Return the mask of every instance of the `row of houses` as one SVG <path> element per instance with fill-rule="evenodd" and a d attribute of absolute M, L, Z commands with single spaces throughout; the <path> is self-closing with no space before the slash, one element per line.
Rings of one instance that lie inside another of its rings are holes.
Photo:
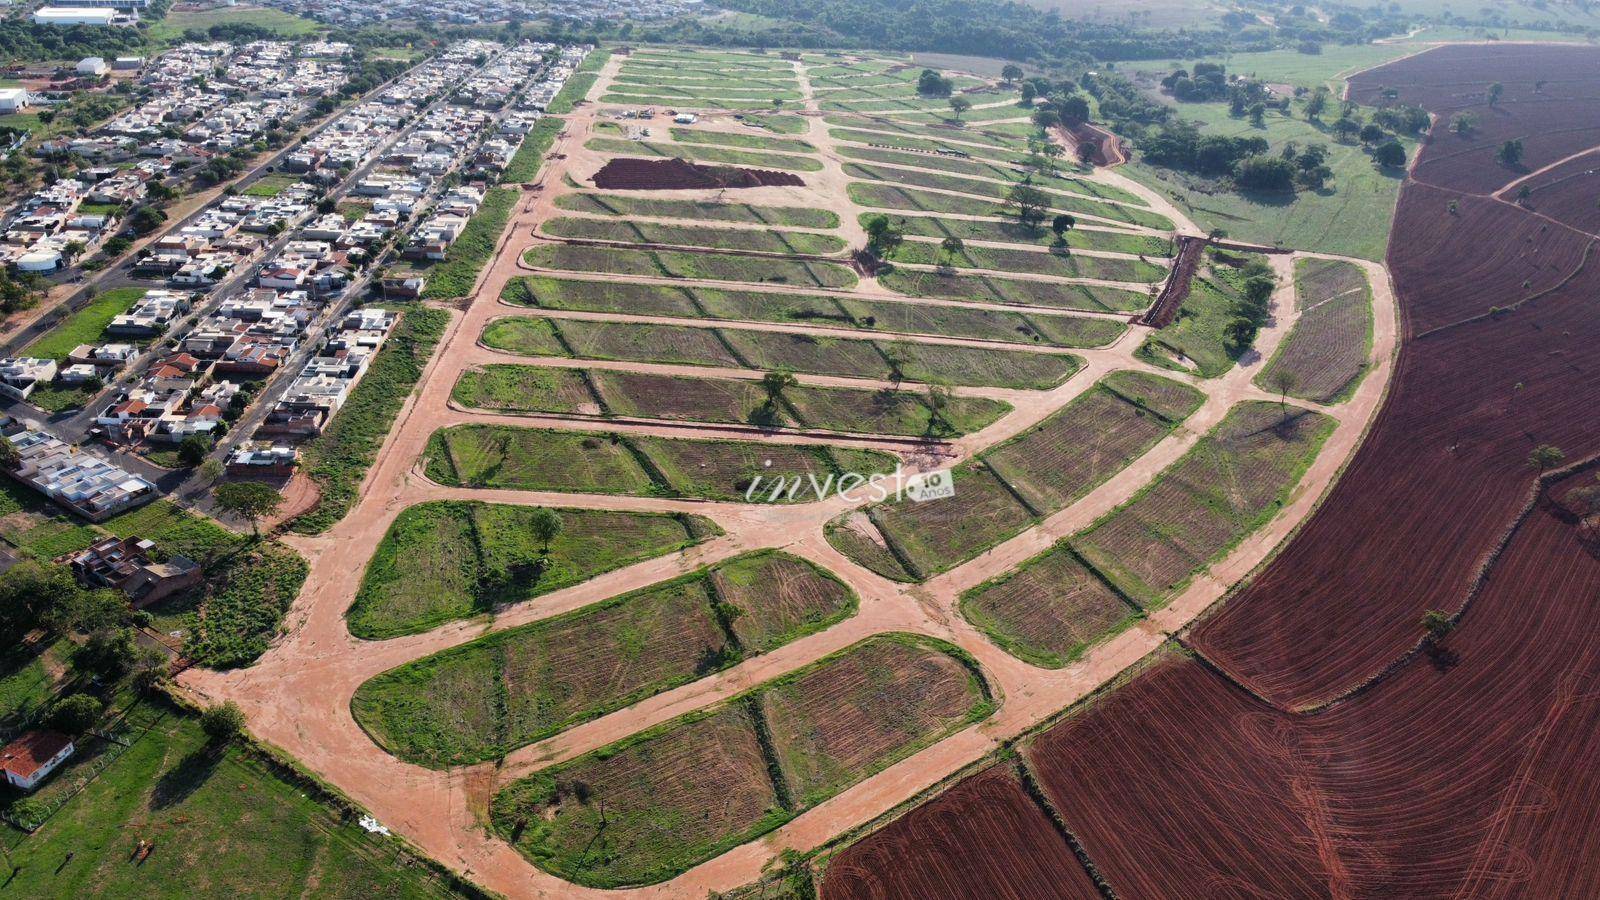
<path fill-rule="evenodd" d="M 0 438 L 9 442 L 17 452 L 18 464 L 7 471 L 13 478 L 43 494 L 58 504 L 91 521 L 97 522 L 154 500 L 158 495 L 156 486 L 141 476 L 133 474 L 91 452 L 66 443 L 48 434 L 30 429 L 10 417 L 0 417 Z"/>

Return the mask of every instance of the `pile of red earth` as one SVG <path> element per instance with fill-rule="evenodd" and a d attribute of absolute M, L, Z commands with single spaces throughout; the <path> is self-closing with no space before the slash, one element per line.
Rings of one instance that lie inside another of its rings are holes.
<path fill-rule="evenodd" d="M 680 159 L 624 158 L 612 158 L 595 175 L 593 180 L 596 187 L 604 189 L 636 190 L 745 188 L 783 186 L 804 186 L 804 182 L 796 175 L 785 172 L 737 167 L 700 165 Z"/>

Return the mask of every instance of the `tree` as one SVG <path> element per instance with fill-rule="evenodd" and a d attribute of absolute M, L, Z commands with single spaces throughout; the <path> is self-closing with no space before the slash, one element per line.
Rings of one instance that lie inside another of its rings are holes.
<path fill-rule="evenodd" d="M 1018 219 L 1024 224 L 1030 227 L 1036 227 L 1043 221 L 1046 211 L 1048 198 L 1046 194 L 1031 182 L 1031 177 L 1025 177 L 1022 181 L 1015 183 L 1007 192 L 1005 202 L 1006 207 L 1013 210 Z"/>
<path fill-rule="evenodd" d="M 1487 90 L 1487 97 L 1489 106 L 1496 106 L 1502 96 L 1504 89 L 1503 85 L 1499 82 L 1495 82 L 1490 85 Z"/>
<path fill-rule="evenodd" d="M 1020 105 L 1031 105 L 1037 96 L 1037 92 L 1035 86 L 1030 82 L 1024 82 L 1020 88 Z"/>
<path fill-rule="evenodd" d="M 1089 105 L 1087 99 L 1075 94 L 1062 100 L 1058 106 L 1060 116 L 1062 121 L 1070 125 L 1080 124 L 1087 121 L 1089 117 Z"/>
<path fill-rule="evenodd" d="M 98 699 L 88 694 L 76 693 L 57 701 L 51 708 L 46 720 L 50 727 L 70 735 L 79 735 L 87 731 L 97 722 L 104 710 L 104 704 Z"/>
<path fill-rule="evenodd" d="M 1380 166 L 1387 168 L 1399 168 L 1405 166 L 1407 157 L 1405 149 L 1398 141 L 1390 140 L 1376 148 L 1373 152 L 1373 159 Z"/>
<path fill-rule="evenodd" d="M 1256 127 L 1263 127 L 1266 108 L 1264 104 L 1259 101 L 1248 106 L 1246 112 L 1252 125 Z"/>
<path fill-rule="evenodd" d="M 1450 615 L 1442 610 L 1427 610 L 1420 619 L 1420 623 L 1426 634 L 1427 639 L 1436 644 L 1440 643 L 1455 627 L 1455 623 Z"/>
<path fill-rule="evenodd" d="M 925 399 L 929 412 L 928 433 L 933 434 L 949 430 L 950 426 L 945 416 L 945 411 L 949 404 L 951 397 L 949 389 L 942 385 L 931 385 Z"/>
<path fill-rule="evenodd" d="M 1065 242 L 1066 233 L 1072 230 L 1075 226 L 1075 219 L 1071 214 L 1062 213 L 1055 216 L 1052 220 L 1051 225 L 1051 229 L 1054 233 L 1058 242 Z"/>
<path fill-rule="evenodd" d="M 929 97 L 949 97 L 953 91 L 953 84 L 951 80 L 940 75 L 937 71 L 930 69 L 924 69 L 919 76 L 917 86 L 918 94 Z"/>
<path fill-rule="evenodd" d="M 1008 83 L 1015 83 L 1021 80 L 1024 74 L 1023 68 L 1016 64 L 1013 63 L 1004 65 L 1001 71 L 1001 76 L 1004 81 Z"/>
<path fill-rule="evenodd" d="M 211 448 L 211 442 L 206 438 L 197 434 L 188 436 L 180 443 L 177 453 L 178 458 L 184 466 L 192 468 L 204 462 Z"/>
<path fill-rule="evenodd" d="M 1508 168 L 1515 168 L 1521 164 L 1524 152 L 1523 142 L 1519 139 L 1512 139 L 1504 142 L 1498 149 L 1496 153 L 1496 159 L 1499 164 Z"/>
<path fill-rule="evenodd" d="M 1238 355 L 1253 344 L 1258 328 L 1257 324 L 1247 317 L 1239 316 L 1230 320 L 1225 329 L 1225 336 L 1234 354 Z"/>
<path fill-rule="evenodd" d="M 221 478 L 225 470 L 224 464 L 220 460 L 212 459 L 207 459 L 199 465 L 199 473 L 201 478 L 208 483 L 215 482 Z"/>
<path fill-rule="evenodd" d="M 1308 121 L 1314 121 L 1318 120 L 1327 107 L 1329 95 L 1328 90 L 1324 87 L 1319 87 L 1309 95 L 1305 102 L 1304 111 Z"/>
<path fill-rule="evenodd" d="M 237 737 L 244 730 L 245 718 L 241 708 L 232 700 L 206 707 L 201 716 L 201 728 L 214 744 L 223 744 Z"/>
<path fill-rule="evenodd" d="M 1268 377 L 1268 384 L 1280 394 L 1280 408 L 1286 407 L 1286 395 L 1295 389 L 1298 383 L 1298 378 L 1294 372 L 1286 367 L 1280 367 L 1273 370 Z"/>
<path fill-rule="evenodd" d="M 1053 108 L 1038 108 L 1033 114 L 1032 121 L 1038 128 L 1047 130 L 1055 127 L 1061 123 L 1061 115 Z"/>
<path fill-rule="evenodd" d="M 1348 141 L 1358 134 L 1361 128 L 1360 123 L 1347 116 L 1335 121 L 1331 127 L 1335 134 L 1337 139 L 1341 141 Z"/>
<path fill-rule="evenodd" d="M 530 523 L 530 529 L 534 538 L 541 543 L 541 557 L 548 557 L 551 543 L 560 536 L 564 528 L 564 524 L 560 515 L 553 509 L 542 507 L 534 511 Z"/>
<path fill-rule="evenodd" d="M 769 408 L 775 408 L 785 391 L 797 383 L 794 375 L 789 371 L 780 369 L 766 372 L 761 379 L 761 385 L 766 397 L 766 403 Z"/>
<path fill-rule="evenodd" d="M 1552 467 L 1557 465 L 1565 459 L 1565 453 L 1560 448 L 1547 444 L 1536 446 L 1528 456 L 1528 464 L 1542 473 Z"/>
<path fill-rule="evenodd" d="M 1262 155 L 1249 158 L 1240 163 L 1235 178 L 1236 184 L 1243 189 L 1259 191 L 1287 191 L 1293 189 L 1295 173 L 1295 168 L 1292 163 L 1279 157 Z"/>
<path fill-rule="evenodd" d="M 20 451 L 10 440 L 0 438 L 0 467 L 7 471 L 14 471 L 20 467 L 22 461 Z"/>
<path fill-rule="evenodd" d="M 956 119 L 960 120 L 963 115 L 972 107 L 971 101 L 964 97 L 957 95 L 950 98 L 948 103 Z"/>
<path fill-rule="evenodd" d="M 1476 117 L 1469 113 L 1459 113 L 1452 118 L 1449 128 L 1451 132 L 1463 137 L 1471 136 L 1476 127 Z"/>
<path fill-rule="evenodd" d="M 865 224 L 868 241 L 867 249 L 880 258 L 887 258 L 903 243 L 904 233 L 892 223 L 889 217 L 880 213 L 869 218 Z"/>
<path fill-rule="evenodd" d="M 941 252 L 947 262 L 953 259 L 964 251 L 964 241 L 959 237 L 952 235 L 942 239 L 940 246 Z"/>
<path fill-rule="evenodd" d="M 109 679 L 116 679 L 131 669 L 137 657 L 137 646 L 133 629 L 125 627 L 115 628 L 103 628 L 94 632 L 74 657 L 73 662 L 75 667 Z"/>
<path fill-rule="evenodd" d="M 219 485 L 213 489 L 213 497 L 220 508 L 227 512 L 242 516 L 250 521 L 255 535 L 259 538 L 259 520 L 276 512 L 283 501 L 282 495 L 270 486 L 259 482 L 231 482 Z"/>

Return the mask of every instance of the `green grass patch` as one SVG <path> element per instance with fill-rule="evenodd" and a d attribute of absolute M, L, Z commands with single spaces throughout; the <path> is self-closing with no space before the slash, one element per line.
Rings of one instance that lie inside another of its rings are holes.
<path fill-rule="evenodd" d="M 566 125 L 565 119 L 546 117 L 539 120 L 527 134 L 502 175 L 502 182 L 508 184 L 519 184 L 535 182 L 541 170 L 545 156 L 549 151 L 556 136 Z"/>
<path fill-rule="evenodd" d="M 593 214 L 622 217 L 673 218 L 735 222 L 739 223 L 826 229 L 838 228 L 840 218 L 831 211 L 802 207 L 757 206 L 743 203 L 661 199 L 614 194 L 570 193 L 557 197 L 554 204 L 561 208 Z"/>
<path fill-rule="evenodd" d="M 839 254 L 845 249 L 845 242 L 837 236 L 770 229 L 734 229 L 623 220 L 580 218 L 555 218 L 544 221 L 539 227 L 545 234 L 557 237 L 610 242 L 684 246 L 778 254 L 813 255 Z"/>
<path fill-rule="evenodd" d="M 490 809 L 495 830 L 537 865 L 565 879 L 588 886 L 611 888 L 660 882 L 726 850 L 759 837 L 833 795 L 990 714 L 995 706 L 974 663 L 952 646 L 929 638 L 895 634 L 873 637 L 709 709 L 692 713 L 517 781 L 496 795 Z"/>
<path fill-rule="evenodd" d="M 404 509 L 377 548 L 347 617 L 352 635 L 375 640 L 422 632 L 444 623 L 491 611 L 500 605 L 519 602 L 587 580 L 605 572 L 691 546 L 719 531 L 709 520 L 685 515 L 613 512 L 601 510 L 557 509 L 564 528 L 545 554 L 531 533 L 531 519 L 536 508 L 441 500 Z"/>
<path fill-rule="evenodd" d="M 490 259 L 520 195 L 517 191 L 505 188 L 493 188 L 488 191 L 483 203 L 456 241 L 447 250 L 446 259 L 428 271 L 428 283 L 423 296 L 429 299 L 446 299 L 466 296 L 471 292 L 481 269 Z"/>
<path fill-rule="evenodd" d="M 750 654 L 777 647 L 839 621 L 855 612 L 858 600 L 840 581 L 796 557 L 765 550 L 544 620 L 502 631 L 400 666 L 363 683 L 352 700 L 352 714 L 383 748 L 407 761 L 438 768 L 499 758 L 512 750 L 733 665 Z M 753 640 L 742 640 L 730 624 L 743 620 Z"/>
<path fill-rule="evenodd" d="M 540 268 L 654 277 L 783 284 L 828 289 L 849 289 L 860 281 L 853 270 L 840 264 L 814 261 L 680 251 L 590 247 L 563 244 L 534 246 L 523 257 L 529 265 Z"/>
<path fill-rule="evenodd" d="M 55 359 L 59 362 L 66 360 L 71 351 L 80 345 L 102 343 L 105 337 L 105 329 L 116 316 L 125 313 L 147 293 L 147 288 L 123 287 L 105 291 L 97 296 L 81 309 L 73 313 L 24 349 L 23 356 Z"/>
<path fill-rule="evenodd" d="M 304 469 L 317 483 L 321 495 L 316 507 L 293 520 L 292 529 L 305 533 L 321 533 L 341 519 L 355 502 L 359 486 L 407 398 L 414 389 L 431 354 L 450 322 L 449 312 L 422 307 L 407 308 L 391 336 L 372 363 L 367 374 L 323 433 L 306 446 L 303 456 Z"/>

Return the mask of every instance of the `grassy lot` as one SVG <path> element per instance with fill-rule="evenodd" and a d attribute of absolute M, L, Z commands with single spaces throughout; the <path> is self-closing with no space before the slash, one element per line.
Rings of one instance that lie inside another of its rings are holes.
<path fill-rule="evenodd" d="M 1085 278 L 1108 281 L 1153 283 L 1163 281 L 1170 271 L 1165 267 L 1138 260 L 1080 255 L 1061 250 L 1042 251 L 969 245 L 954 253 L 946 252 L 941 245 L 930 242 L 912 241 L 900 245 L 890 259 L 902 263 L 1054 276 L 1065 278 Z"/>
<path fill-rule="evenodd" d="M 823 295 L 783 294 L 691 287 L 568 280 L 544 276 L 522 276 L 511 281 L 501 295 L 506 302 L 541 308 L 815 324 L 908 334 L 941 335 L 1073 348 L 1102 346 L 1120 336 L 1127 327 L 1109 319 L 967 308 L 940 304 L 863 300 Z M 544 324 L 535 333 L 508 340 L 484 338 L 494 346 L 529 346 L 521 352 L 566 355 L 549 326 Z M 499 320 L 504 323 L 544 321 L 529 318 Z"/>
<path fill-rule="evenodd" d="M 983 241 L 1054 246 L 1059 243 L 1054 233 L 1046 227 L 1029 228 L 1012 218 L 996 218 L 989 220 L 950 219 L 928 216 L 896 214 L 891 219 L 907 236 L 941 240 L 953 236 L 965 241 Z M 1112 231 L 1074 229 L 1065 235 L 1066 248 L 1126 253 L 1155 258 L 1171 257 L 1173 241 L 1167 237 Z M 862 213 L 863 223 L 876 213 Z"/>
<path fill-rule="evenodd" d="M 416 306 L 405 311 L 391 336 L 372 363 L 367 374 L 322 434 L 305 447 L 304 470 L 317 482 L 321 495 L 316 507 L 294 520 L 293 529 L 305 533 L 321 533 L 338 521 L 355 502 L 357 491 L 402 405 L 417 384 L 422 371 L 449 322 L 449 312 Z"/>
<path fill-rule="evenodd" d="M 1333 428 L 1334 420 L 1319 414 L 1270 402 L 1251 401 L 1239 404 L 1189 452 L 1130 500 L 1070 540 L 1073 550 L 1117 591 L 1148 611 L 1163 604 L 1189 583 L 1190 579 L 1273 518 L 1287 500 Z"/>
<path fill-rule="evenodd" d="M 612 242 L 686 246 L 777 254 L 820 255 L 841 253 L 846 245 L 842 239 L 833 235 L 766 229 L 735 229 L 621 220 L 564 217 L 546 220 L 540 226 L 543 233 L 550 236 Z"/>
<path fill-rule="evenodd" d="M 502 176 L 502 182 L 506 184 L 531 183 L 537 179 L 545 157 L 559 132 L 565 127 L 565 119 L 547 117 L 539 120 L 525 137 Z"/>
<path fill-rule="evenodd" d="M 551 490 L 588 493 L 694 497 L 715 500 L 741 500 L 756 476 L 816 477 L 821 482 L 830 474 L 887 472 L 894 468 L 894 457 L 881 453 L 809 446 L 764 445 L 746 442 L 655 438 L 588 432 L 571 432 L 497 426 L 467 425 L 440 430 L 429 439 L 427 475 L 441 484 L 526 490 Z"/>
<path fill-rule="evenodd" d="M 961 300 L 1084 311 L 1134 312 L 1148 308 L 1155 299 L 1154 285 L 1146 291 L 1074 283 L 1015 279 L 986 275 L 964 275 L 951 270 L 916 270 L 891 268 L 880 272 L 877 278 L 881 287 L 913 297 Z"/>
<path fill-rule="evenodd" d="M 360 638 L 376 640 L 424 631 L 446 622 L 491 611 L 498 605 L 523 601 L 588 579 L 635 562 L 682 549 L 718 532 L 712 523 L 699 517 L 569 509 L 557 510 L 564 528 L 550 546 L 548 557 L 531 535 L 531 520 L 536 508 L 444 501 L 409 507 L 396 519 L 370 561 L 359 593 L 347 613 L 351 632 Z"/>
<path fill-rule="evenodd" d="M 623 217 L 676 218 L 811 228 L 837 228 L 840 223 L 838 215 L 830 211 L 803 207 L 775 207 L 736 203 L 635 197 L 617 194 L 569 193 L 558 197 L 554 203 L 561 208 L 594 214 Z"/>
<path fill-rule="evenodd" d="M 859 279 L 852 269 L 834 263 L 761 257 L 707 254 L 678 251 L 585 247 L 573 245 L 539 245 L 529 249 L 523 258 L 530 266 L 550 269 L 658 277 L 782 284 L 830 289 L 847 289 L 855 286 Z"/>
<path fill-rule="evenodd" d="M 182 41 L 184 31 L 188 29 L 205 30 L 218 24 L 248 24 L 271 30 L 286 38 L 304 37 L 325 29 L 322 24 L 272 8 L 254 8 L 244 7 L 193 11 L 170 11 L 161 19 L 149 24 L 148 33 L 151 40 L 162 43 L 177 43 Z"/>
<path fill-rule="evenodd" d="M 842 583 L 801 559 L 765 550 L 532 624 L 502 631 L 406 664 L 369 680 L 358 689 L 351 705 L 357 720 L 382 747 L 408 761 L 436 768 L 491 759 L 580 723 L 728 667 L 752 653 L 776 647 L 840 621 L 854 612 L 858 600 Z M 730 624 L 747 618 L 745 640 Z M 758 582 L 764 590 L 747 589 Z"/>
<path fill-rule="evenodd" d="M 764 426 L 791 426 L 840 432 L 911 436 L 949 436 L 970 433 L 990 424 L 1011 409 L 1008 404 L 983 398 L 952 397 L 936 419 L 922 395 L 908 391 L 859 390 L 798 385 L 785 389 L 775 409 L 768 405 L 765 392 L 755 380 L 699 378 L 601 370 L 576 370 L 498 364 L 463 373 L 452 397 L 464 406 L 510 412 L 621 416 L 719 423 L 745 423 Z"/>
<path fill-rule="evenodd" d="M 1276 155 L 1287 142 L 1325 144 L 1329 152 L 1327 164 L 1335 173 L 1324 192 L 1300 191 L 1291 196 L 1279 194 L 1245 194 L 1186 173 L 1145 165 L 1138 157 L 1121 171 L 1167 196 L 1202 229 L 1222 229 L 1228 236 L 1245 241 L 1379 260 L 1383 257 L 1403 175 L 1402 170 L 1380 170 L 1359 146 L 1336 143 L 1327 127 L 1274 111 L 1267 114 L 1262 128 L 1255 128 L 1247 119 L 1231 117 L 1226 103 L 1185 103 L 1176 107 L 1179 118 L 1201 124 L 1203 135 L 1258 136 L 1270 141 L 1269 154 Z M 1404 139 L 1408 157 L 1415 155 L 1417 143 Z"/>
<path fill-rule="evenodd" d="M 515 782 L 495 796 L 490 810 L 495 830 L 540 867 L 582 885 L 610 888 L 661 882 L 727 849 L 760 836 L 831 796 L 989 714 L 994 707 L 975 665 L 951 646 L 926 638 L 894 634 L 873 637 L 710 709 L 695 712 Z"/>
<path fill-rule="evenodd" d="M 1121 632 L 1143 615 L 1083 565 L 1065 544 L 1059 544 L 1015 570 L 963 594 L 960 605 L 963 615 L 1006 651 L 1031 664 L 1047 668 L 1060 668 L 1079 658 L 1092 644 Z"/>
<path fill-rule="evenodd" d="M 482 205 L 459 237 L 447 251 L 445 260 L 429 270 L 424 296 L 429 299 L 445 299 L 465 296 L 470 293 L 482 268 L 490 259 L 520 195 L 517 191 L 505 188 L 494 188 L 489 190 Z"/>
<path fill-rule="evenodd" d="M 1254 382 L 1265 390 L 1280 391 L 1279 380 L 1285 372 L 1291 381 L 1284 394 L 1321 403 L 1344 402 L 1355 390 L 1370 365 L 1373 322 L 1371 288 L 1365 273 L 1352 263 L 1311 258 L 1296 262 L 1297 304 L 1301 317 Z"/>
<path fill-rule="evenodd" d="M 1191 279 L 1190 291 L 1181 304 L 1176 317 L 1170 324 L 1150 334 L 1136 353 L 1137 357 L 1155 365 L 1208 378 L 1218 377 L 1230 370 L 1244 350 L 1231 342 L 1226 331 L 1231 320 L 1237 316 L 1246 274 L 1242 266 L 1234 267 L 1221 262 L 1214 251 L 1207 251 L 1200 268 Z M 1251 264 L 1265 263 L 1260 255 L 1238 256 Z"/>
<path fill-rule="evenodd" d="M 210 748 L 194 717 L 162 707 L 149 707 L 136 715 L 149 729 L 133 732 L 134 742 L 32 836 L 9 830 L 3 834 L 12 873 L 5 890 L 16 897 L 92 896 L 114 898 L 213 896 L 274 898 L 292 896 L 341 898 L 458 896 L 451 883 L 394 839 L 368 834 L 300 778 L 239 745 Z M 130 861 L 139 840 L 153 841 L 155 848 L 141 863 Z M 71 775 L 66 768 L 54 778 Z"/>
<path fill-rule="evenodd" d="M 81 344 L 97 344 L 103 342 L 105 329 L 114 317 L 125 312 L 147 293 L 146 288 L 124 287 L 105 291 L 94 298 L 87 306 L 71 315 L 24 349 L 21 355 L 64 360 L 72 350 Z"/>
<path fill-rule="evenodd" d="M 853 178 L 917 188 L 956 192 L 1003 201 L 1012 187 L 1008 184 L 922 171 L 848 162 L 844 167 L 845 174 Z M 1061 182 L 1057 180 L 1040 186 L 1047 201 L 1053 208 L 1083 216 L 1094 216 L 1114 222 L 1161 230 L 1172 230 L 1174 224 L 1165 217 L 1137 206 L 1123 205 L 1071 195 L 1052 189 L 1058 185 L 1062 190 L 1081 194 L 1076 182 Z M 942 195 L 930 195 L 922 191 L 913 191 L 902 195 L 925 207 L 932 207 L 950 201 Z M 858 189 L 856 196 L 869 197 L 868 193 Z"/>
<path fill-rule="evenodd" d="M 547 108 L 547 113 L 551 115 L 566 115 L 572 111 L 576 102 L 585 98 L 597 79 L 599 72 L 610 58 L 610 50 L 598 48 L 587 56 L 557 94 Z"/>
<path fill-rule="evenodd" d="M 280 174 L 269 174 L 258 179 L 245 188 L 242 193 L 246 196 L 269 198 L 275 197 L 290 187 L 298 183 L 300 179 L 292 175 Z"/>
<path fill-rule="evenodd" d="M 669 130 L 675 142 L 684 143 L 707 144 L 776 152 L 805 153 L 815 152 L 816 148 L 807 141 L 796 139 L 775 138 L 753 133 L 737 133 L 708 131 L 700 129 L 674 127 Z"/>

